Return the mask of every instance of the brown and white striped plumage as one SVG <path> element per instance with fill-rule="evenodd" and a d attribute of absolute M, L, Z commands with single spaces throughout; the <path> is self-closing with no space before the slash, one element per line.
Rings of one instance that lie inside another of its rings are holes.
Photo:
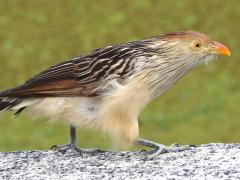
<path fill-rule="evenodd" d="M 118 144 L 127 145 L 131 144 L 138 138 L 138 123 L 137 118 L 139 114 L 148 103 L 154 98 L 162 94 L 168 89 L 183 75 L 198 64 L 213 59 L 216 54 L 220 54 L 220 46 L 226 48 L 219 43 L 212 41 L 203 34 L 196 32 L 183 32 L 171 33 L 145 40 L 136 41 L 97 49 L 86 55 L 80 56 L 67 61 L 52 67 L 28 80 L 22 85 L 15 88 L 4 91 L 0 94 L 1 99 L 0 104 L 0 110 L 17 110 L 17 114 L 25 108 L 37 116 L 44 116 L 49 117 L 54 120 L 64 120 L 74 125 L 89 128 L 97 128 L 109 134 L 113 139 L 114 143 Z M 202 47 L 196 47 L 197 42 Z"/>

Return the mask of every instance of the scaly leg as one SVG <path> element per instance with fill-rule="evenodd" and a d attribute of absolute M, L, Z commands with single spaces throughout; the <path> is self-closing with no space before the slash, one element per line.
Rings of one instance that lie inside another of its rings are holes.
<path fill-rule="evenodd" d="M 191 149 L 192 147 L 196 147 L 193 145 L 179 146 L 176 144 L 174 144 L 170 146 L 166 146 L 162 144 L 157 143 L 152 141 L 140 138 L 136 141 L 137 146 L 138 145 L 149 147 L 154 149 L 153 150 L 145 151 L 144 154 L 145 156 L 146 154 L 147 158 L 151 159 L 161 154 L 169 152 L 178 152 Z"/>
<path fill-rule="evenodd" d="M 60 145 L 55 145 L 50 148 L 53 150 L 57 150 L 63 153 L 64 153 L 69 150 L 72 150 L 75 154 L 79 154 L 82 155 L 84 153 L 88 153 L 93 155 L 95 154 L 104 152 L 104 151 L 92 148 L 93 149 L 83 149 L 76 147 L 76 128 L 72 125 L 70 125 L 70 132 L 69 130 L 70 135 L 70 139 L 68 144 Z"/>

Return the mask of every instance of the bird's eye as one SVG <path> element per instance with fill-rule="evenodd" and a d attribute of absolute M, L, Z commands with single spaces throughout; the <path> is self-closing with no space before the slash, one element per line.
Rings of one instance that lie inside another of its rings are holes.
<path fill-rule="evenodd" d="M 198 42 L 194 44 L 195 49 L 196 48 L 200 48 L 201 46 L 202 45 Z"/>

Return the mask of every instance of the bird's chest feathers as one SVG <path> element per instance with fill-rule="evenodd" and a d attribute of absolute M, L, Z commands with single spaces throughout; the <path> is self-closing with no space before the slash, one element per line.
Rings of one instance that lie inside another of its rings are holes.
<path fill-rule="evenodd" d="M 138 81 L 129 81 L 126 85 L 122 85 L 104 95 L 102 102 L 99 107 L 99 124 L 100 128 L 111 136 L 117 144 L 122 144 L 123 146 L 127 146 L 131 144 L 135 141 L 138 136 L 138 123 L 137 118 L 140 113 L 150 100 L 150 92 L 147 86 Z"/>
<path fill-rule="evenodd" d="M 104 95 L 105 96 L 103 102 L 100 106 L 101 109 L 109 109 L 106 111 L 110 112 L 116 116 L 121 117 L 127 119 L 137 118 L 137 117 L 150 100 L 151 94 L 150 89 L 149 91 L 149 86 L 143 82 L 137 79 L 135 79 L 130 81 L 124 85 L 120 85 L 115 89 L 111 91 Z"/>

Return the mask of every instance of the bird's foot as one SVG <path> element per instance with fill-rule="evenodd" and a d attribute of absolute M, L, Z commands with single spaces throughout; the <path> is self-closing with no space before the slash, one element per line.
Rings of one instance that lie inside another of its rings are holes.
<path fill-rule="evenodd" d="M 70 150 L 75 154 L 78 155 L 83 156 L 83 154 L 85 154 L 96 155 L 96 154 L 105 152 L 105 151 L 93 148 L 89 149 L 84 149 L 76 147 L 77 146 L 73 143 L 68 143 L 70 144 L 59 145 L 55 145 L 51 147 L 51 150 L 53 150 L 63 153 L 65 153 Z"/>
<path fill-rule="evenodd" d="M 196 146 L 190 145 L 179 146 L 178 144 L 174 144 L 169 146 L 161 145 L 163 144 L 158 144 L 156 143 L 155 145 L 159 146 L 157 147 L 152 150 L 146 151 L 147 150 L 142 150 L 140 153 L 145 157 L 148 159 L 152 159 L 156 157 L 161 154 L 173 152 L 179 152 L 192 149 L 192 148 Z"/>
<path fill-rule="evenodd" d="M 171 146 L 166 146 L 162 144 L 156 143 L 155 142 L 144 139 L 139 139 L 137 142 L 138 145 L 146 146 L 154 149 L 148 151 L 144 150 L 139 153 L 148 159 L 152 159 L 156 157 L 161 154 L 173 152 L 179 152 L 187 150 L 189 150 L 196 147 L 195 145 L 185 145 L 181 146 L 177 144 L 169 145 Z"/>

